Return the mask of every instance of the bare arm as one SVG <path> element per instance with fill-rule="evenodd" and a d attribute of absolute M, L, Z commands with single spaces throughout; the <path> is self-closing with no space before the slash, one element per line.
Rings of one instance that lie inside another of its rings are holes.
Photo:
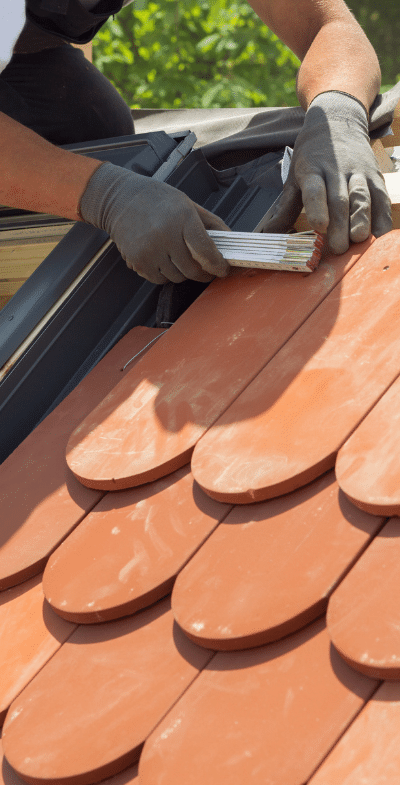
<path fill-rule="evenodd" d="M 249 0 L 258 15 L 299 58 L 302 62 L 298 76 L 297 90 L 300 103 L 306 109 L 317 94 L 328 90 L 340 90 L 357 97 L 368 110 L 380 88 L 380 69 L 375 51 L 343 0 Z"/>
<path fill-rule="evenodd" d="M 163 283 L 169 280 L 179 282 L 189 278 L 203 281 L 210 280 L 213 275 L 226 276 L 229 266 L 204 229 L 226 229 L 225 224 L 218 218 L 194 203 L 186 196 L 168 185 L 113 165 L 88 158 L 58 148 L 0 112 L 0 142 L 2 150 L 8 152 L 0 157 L 0 204 L 80 220 L 79 205 L 84 220 L 99 228 L 105 229 L 116 244 L 129 267 L 155 283 Z"/>
<path fill-rule="evenodd" d="M 0 159 L 0 204 L 38 212 L 50 213 L 75 220 L 79 219 L 77 210 L 81 196 L 90 178 L 101 162 L 63 150 L 51 144 L 29 129 L 0 112 L 0 145 L 3 153 Z"/>
<path fill-rule="evenodd" d="M 373 48 L 343 0 L 249 0 L 260 17 L 296 54 L 302 62 L 297 79 L 298 98 L 306 113 L 303 126 L 296 140 L 289 175 L 279 202 L 274 204 L 266 217 L 264 231 L 286 231 L 294 224 L 303 204 L 310 225 L 316 230 L 327 234 L 330 247 L 338 255 L 347 249 L 350 241 L 361 242 L 372 232 L 376 237 L 390 231 L 392 225 L 390 200 L 369 143 L 367 113 L 380 88 L 380 67 Z"/>

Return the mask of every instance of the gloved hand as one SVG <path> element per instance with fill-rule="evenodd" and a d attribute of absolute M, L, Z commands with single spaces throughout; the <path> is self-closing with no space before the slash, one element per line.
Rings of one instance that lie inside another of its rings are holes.
<path fill-rule="evenodd" d="M 80 211 L 83 220 L 106 231 L 117 246 L 128 267 L 150 281 L 159 284 L 171 281 L 178 283 L 188 278 L 199 281 L 209 281 L 215 276 L 224 277 L 231 268 L 204 229 L 228 230 L 223 221 L 192 201 L 183 193 L 172 187 L 106 162 L 94 172 L 81 198 Z"/>
<path fill-rule="evenodd" d="M 392 229 L 391 205 L 384 181 L 369 143 L 367 115 L 362 105 L 355 99 L 339 92 L 331 91 L 317 96 L 312 102 L 305 116 L 304 125 L 296 140 L 288 177 L 280 201 L 271 208 L 265 219 L 263 232 L 284 232 L 293 226 L 301 210 L 303 202 L 308 221 L 314 230 L 327 234 L 329 246 L 334 253 L 339 254 L 347 250 L 350 241 L 360 242 L 366 239 L 371 232 L 377 237 Z"/>

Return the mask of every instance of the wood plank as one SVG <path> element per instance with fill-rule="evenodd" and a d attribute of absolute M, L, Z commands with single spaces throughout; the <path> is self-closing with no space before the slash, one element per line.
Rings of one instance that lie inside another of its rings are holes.
<path fill-rule="evenodd" d="M 235 503 L 259 501 L 289 492 L 311 481 L 334 466 L 337 451 L 400 372 L 400 323 L 398 317 L 398 291 L 400 283 L 400 231 L 380 237 L 283 348 L 219 419 L 197 445 L 192 460 L 193 476 L 207 494 L 220 501 Z"/>
<path fill-rule="evenodd" d="M 11 244 L 0 241 L 0 307 L 3 307 L 55 247 L 58 243 L 60 238 L 50 238 L 49 240 L 41 241 L 34 241 L 27 243 L 20 243 L 16 242 Z"/>
<path fill-rule="evenodd" d="M 263 367 L 369 247 L 372 243 L 368 241 L 351 249 L 341 257 L 328 257 L 311 276 L 274 272 L 237 270 L 224 280 L 215 280 L 180 318 L 161 340 L 101 405 L 92 412 L 73 434 L 67 447 L 67 462 L 73 473 L 85 486 L 107 490 L 116 490 L 152 481 L 173 471 L 187 463 L 197 440 Z"/>
<path fill-rule="evenodd" d="M 322 614 L 326 608 L 330 594 L 382 525 L 384 519 L 370 516 L 358 510 L 346 500 L 335 481 L 334 473 L 330 472 L 305 488 L 278 499 L 258 504 L 235 508 L 217 528 L 178 576 L 172 594 L 172 609 L 178 623 L 193 642 L 218 650 L 242 649 L 277 640 L 296 631 Z"/>

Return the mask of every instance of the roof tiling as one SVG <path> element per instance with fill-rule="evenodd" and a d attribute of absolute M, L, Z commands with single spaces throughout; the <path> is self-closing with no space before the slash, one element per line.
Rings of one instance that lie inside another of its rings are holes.
<path fill-rule="evenodd" d="M 314 777 L 310 780 L 309 785 L 358 785 L 391 785 L 397 781 L 400 767 L 400 746 L 398 742 L 400 727 L 400 683 L 385 682 L 379 688 L 332 751 Z"/>
<path fill-rule="evenodd" d="M 113 619 L 138 611 L 171 592 L 175 578 L 184 565 L 209 536 L 232 507 L 210 500 L 194 483 L 189 467 L 184 467 L 168 477 L 134 489 L 109 493 L 51 556 L 46 567 L 43 582 L 44 593 L 51 606 L 62 617 L 76 622 L 91 623 Z"/>
<path fill-rule="evenodd" d="M 398 378 L 358 427 L 339 452 L 336 464 L 336 471 L 339 484 L 348 497 L 357 506 L 374 514 L 399 515 L 400 509 L 400 485 L 399 481 L 400 463 L 398 448 L 398 425 L 400 418 L 400 378 Z"/>
<path fill-rule="evenodd" d="M 339 489 L 332 471 L 307 486 L 283 497 L 257 504 L 236 506 L 225 518 L 178 576 L 172 594 L 172 606 L 176 620 L 188 636 L 200 645 L 221 650 L 242 649 L 277 640 L 300 629 L 325 611 L 330 594 L 380 529 L 385 519 L 363 513 L 348 502 Z"/>
<path fill-rule="evenodd" d="M 326 258 L 313 275 L 237 271 L 224 280 L 213 282 L 168 332 L 135 327 L 1 465 L 0 638 L 0 719 L 4 721 L 0 750 L 0 785 L 184 785 L 260 785 L 399 785 L 400 670 L 398 520 L 385 518 L 396 492 L 396 471 L 388 456 L 395 451 L 395 433 L 388 435 L 386 456 L 383 444 L 390 428 L 396 431 L 396 377 L 400 373 L 397 305 L 400 270 L 400 231 L 354 247 L 341 258 Z M 341 466 L 353 443 L 352 463 L 356 471 L 374 457 L 362 480 L 373 489 L 354 505 Z M 386 507 L 374 506 L 384 467 L 390 475 L 391 499 Z M 338 458 L 339 484 L 333 469 L 337 449 L 344 444 Z M 187 463 L 195 446 L 192 468 Z"/>
<path fill-rule="evenodd" d="M 345 660 L 360 672 L 381 679 L 400 679 L 400 615 L 399 608 L 400 586 L 400 540 L 399 521 L 393 517 L 381 530 L 369 547 L 331 597 L 328 608 L 327 620 L 329 633 L 335 646 Z"/>
<path fill-rule="evenodd" d="M 376 690 L 377 682 L 349 668 L 333 649 L 322 619 L 284 640 L 243 652 L 217 653 L 196 681 L 150 736 L 145 745 L 139 768 L 140 785 L 174 785 L 178 783 L 217 785 L 224 783 L 239 785 L 251 781 L 260 783 L 269 782 L 279 785 L 301 785 L 306 782 L 341 734 Z"/>
<path fill-rule="evenodd" d="M 163 330 L 137 327 L 121 340 L 69 395 L 25 440 L 1 465 L 0 476 L 0 516 L 2 522 L 0 536 L 0 589 L 8 588 L 43 570 L 49 555 L 57 546 L 97 503 L 102 496 L 101 492 L 90 490 L 78 483 L 66 465 L 65 450 L 71 430 L 117 383 L 124 374 L 123 366 Z"/>
<path fill-rule="evenodd" d="M 193 477 L 209 495 L 218 500 L 233 503 L 246 503 L 274 497 L 300 487 L 334 466 L 337 451 L 367 413 L 400 373 L 400 324 L 399 317 L 400 253 L 400 231 L 378 238 L 281 350 L 216 422 L 195 448 L 192 463 Z"/>
<path fill-rule="evenodd" d="M 11 703 L 44 665 L 55 653 L 69 637 L 76 627 L 57 616 L 43 599 L 41 574 L 0 594 L 0 642 L 0 723 L 4 721 L 7 710 Z"/>
<path fill-rule="evenodd" d="M 3 726 L 3 745 L 8 761 L 26 781 L 37 784 L 52 781 L 70 785 L 84 785 L 111 775 L 135 762 L 142 744 L 159 720 L 177 700 L 210 659 L 213 653 L 192 644 L 176 626 L 167 599 L 142 612 L 105 625 L 79 626 L 64 645 L 14 702 Z"/>
<path fill-rule="evenodd" d="M 157 479 L 186 464 L 196 443 L 204 433 L 246 387 L 337 284 L 371 244 L 370 240 L 354 247 L 340 258 L 329 256 L 309 280 L 308 273 L 283 277 L 281 272 L 246 270 L 234 271 L 228 279 L 214 281 L 142 361 L 84 421 L 70 438 L 67 451 L 68 465 L 79 480 L 88 487 L 111 490 L 129 487 Z"/>

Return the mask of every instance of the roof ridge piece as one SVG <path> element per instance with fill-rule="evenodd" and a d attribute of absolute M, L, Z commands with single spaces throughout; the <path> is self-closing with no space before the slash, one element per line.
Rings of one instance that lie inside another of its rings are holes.
<path fill-rule="evenodd" d="M 398 317 L 398 287 L 400 280 L 400 231 L 394 231 L 378 239 L 256 378 L 216 422 L 197 444 L 192 459 L 193 476 L 206 493 L 220 501 L 240 504 L 272 498 L 304 485 L 334 466 L 337 451 L 400 372 L 400 323 Z"/>
<path fill-rule="evenodd" d="M 197 440 L 269 361 L 371 245 L 371 239 L 365 243 L 353 246 L 342 257 L 328 257 L 311 277 L 275 272 L 238 270 L 225 279 L 214 280 L 210 285 L 120 384 L 81 424 L 71 436 L 67 449 L 67 462 L 75 476 L 87 487 L 116 490 L 152 481 L 168 474 L 187 463 Z"/>
<path fill-rule="evenodd" d="M 146 348 L 151 337 L 162 334 L 162 330 L 136 326 L 126 334 L 77 386 L 36 428 L 0 466 L 0 514 L 1 520 L 0 547 L 0 590 L 13 586 L 40 572 L 43 568 L 49 555 L 94 506 L 101 499 L 101 493 L 82 487 L 71 474 L 65 463 L 65 447 L 72 427 L 80 421 L 91 409 L 96 401 L 100 401 L 120 379 L 122 366 L 135 353 Z"/>
<path fill-rule="evenodd" d="M 400 461 L 398 453 L 398 429 L 400 418 L 400 377 L 398 377 L 372 409 L 339 451 L 336 462 L 336 473 L 340 487 L 349 499 L 358 507 L 374 514 L 382 514 L 388 516 L 400 514 Z"/>
<path fill-rule="evenodd" d="M 172 609 L 176 620 L 191 640 L 201 645 L 219 650 L 237 650 L 265 644 L 293 633 L 322 614 L 327 607 L 328 597 L 383 524 L 384 519 L 367 515 L 349 503 L 340 491 L 332 471 L 307 486 L 283 497 L 253 505 L 235 507 L 213 533 L 178 576 L 172 594 Z"/>
<path fill-rule="evenodd" d="M 400 532 L 399 521 L 393 518 L 382 529 L 330 598 L 327 615 L 328 630 L 334 645 L 347 663 L 363 674 L 382 679 L 400 679 L 400 641 L 398 600 L 400 592 Z"/>

